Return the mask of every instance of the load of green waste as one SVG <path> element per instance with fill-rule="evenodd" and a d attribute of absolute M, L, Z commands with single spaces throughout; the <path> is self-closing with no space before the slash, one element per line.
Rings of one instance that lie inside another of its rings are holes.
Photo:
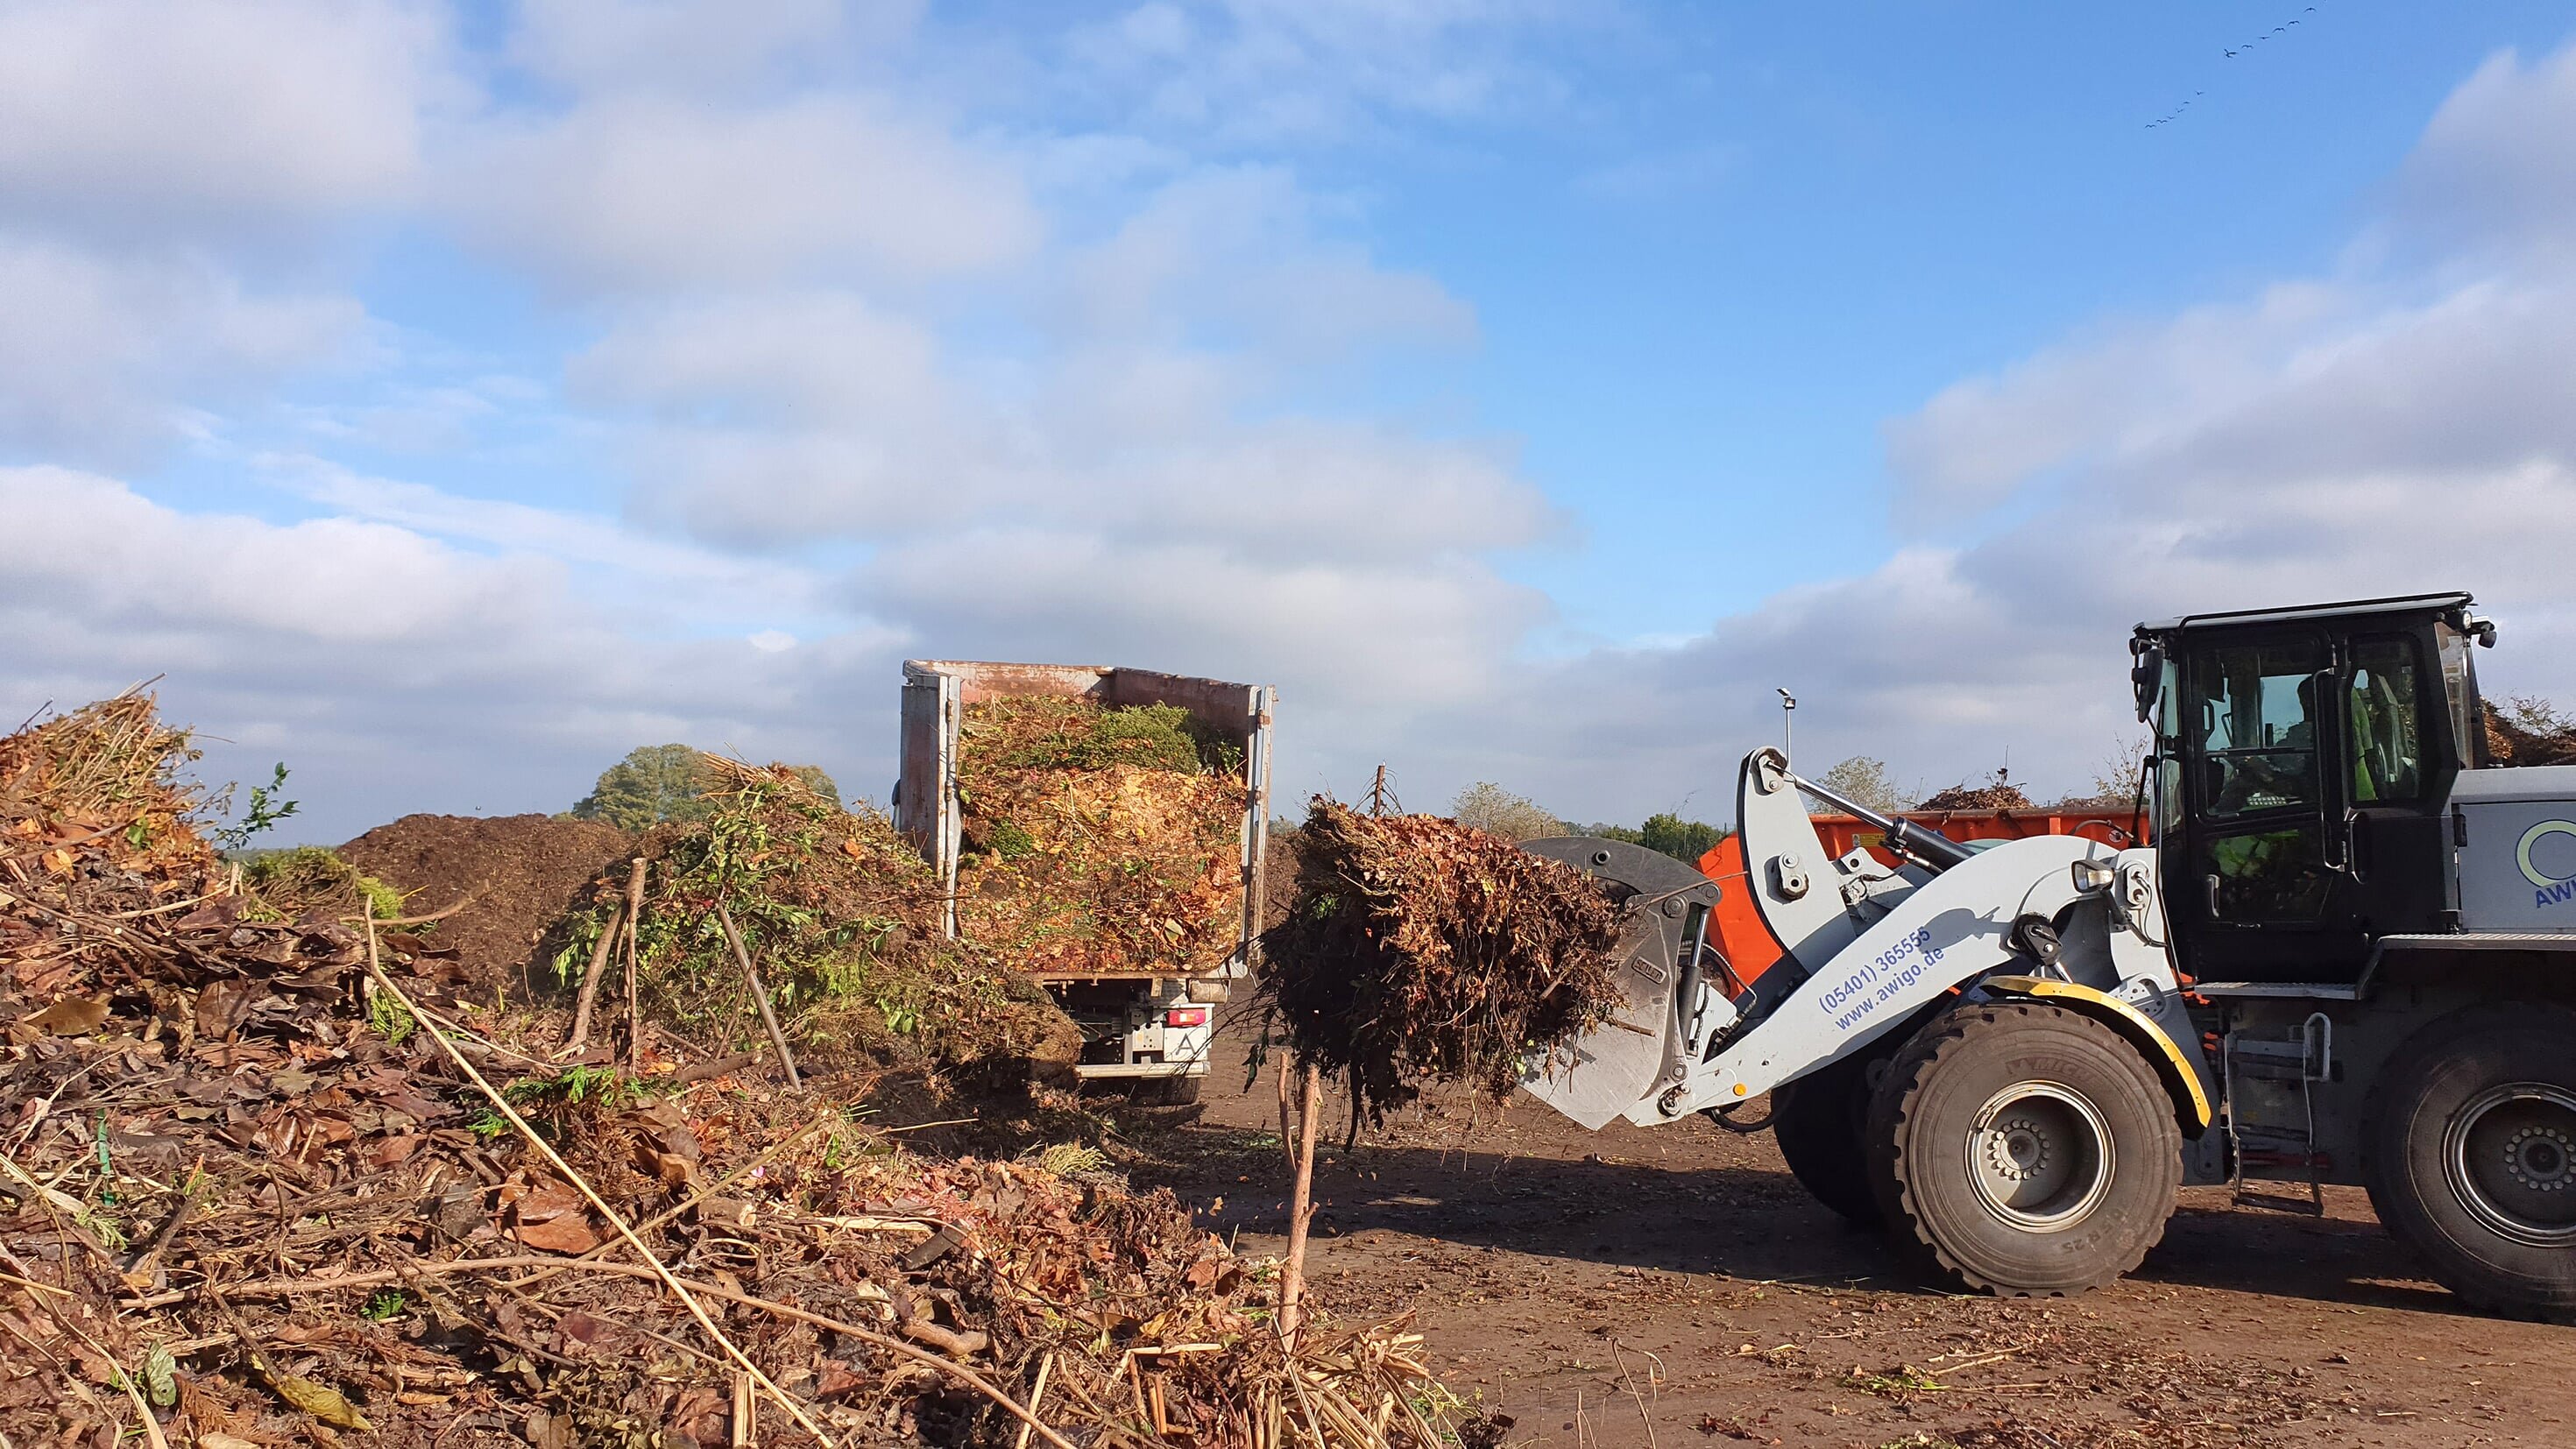
<path fill-rule="evenodd" d="M 1426 1080 L 1464 1081 L 1499 1099 L 1520 1081 L 1531 1056 L 1601 1025 L 1622 1002 L 1615 964 L 1626 908 L 1603 883 L 1573 867 L 1531 854 L 1497 835 L 1432 816 L 1372 816 L 1318 796 L 1303 827 L 1295 891 L 1262 941 L 1265 968 L 1261 989 L 1297 1060 L 1348 1080 L 1358 1107 L 1373 1118 L 1412 1099 Z"/>
<path fill-rule="evenodd" d="M 1241 833 L 1245 806 L 1242 752 L 1175 705 L 1106 708 L 1081 698 L 1010 698 L 969 704 L 960 729 L 958 772 L 963 845 L 957 886 L 959 931 L 1032 971 L 1061 974 L 1197 974 L 1219 969 L 1240 941 L 1243 894 Z"/>

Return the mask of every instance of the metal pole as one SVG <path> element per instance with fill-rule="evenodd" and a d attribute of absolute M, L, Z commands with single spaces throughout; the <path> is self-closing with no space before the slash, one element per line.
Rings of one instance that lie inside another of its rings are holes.
<path fill-rule="evenodd" d="M 1794 710 L 1798 706 L 1795 697 L 1784 687 L 1774 687 L 1782 700 L 1784 737 L 1783 755 L 1794 762 L 1793 741 Z"/>

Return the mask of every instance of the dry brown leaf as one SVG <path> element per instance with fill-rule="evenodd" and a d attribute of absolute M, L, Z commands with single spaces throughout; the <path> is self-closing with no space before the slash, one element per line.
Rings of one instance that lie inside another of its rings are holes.
<path fill-rule="evenodd" d="M 24 1018 L 24 1024 L 61 1036 L 82 1035 L 95 1030 L 106 1021 L 110 1008 L 106 1001 L 74 997 L 62 999 Z"/>

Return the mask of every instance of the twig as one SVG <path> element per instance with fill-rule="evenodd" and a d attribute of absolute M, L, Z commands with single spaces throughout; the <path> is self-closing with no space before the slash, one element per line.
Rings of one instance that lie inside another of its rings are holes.
<path fill-rule="evenodd" d="M 764 1389 L 780 1402 L 800 1425 L 830 1449 L 835 1449 L 836 1441 L 728 1337 L 689 1290 L 634 1233 L 621 1216 L 603 1200 L 585 1178 L 569 1165 L 450 1041 L 439 1017 L 414 1004 L 381 969 L 373 922 L 368 923 L 369 974 L 419 1021 L 458 1067 L 512 1125 L 567 1181 L 571 1182 L 683 1304 L 702 1329 Z"/>
<path fill-rule="evenodd" d="M 570 1056 L 586 1048 L 589 1040 L 598 985 L 620 935 L 636 907 L 646 862 L 639 855 L 632 863 L 626 903 L 599 938 L 584 973 L 577 997 L 572 1026 L 559 1056 Z"/>
<path fill-rule="evenodd" d="M 765 1028 L 779 1056 L 790 1088 L 801 1087 L 801 1081 L 794 1058 L 777 1018 L 768 992 L 724 902 L 720 899 L 716 904 L 716 912 L 723 932 L 735 955 L 756 1003 Z"/>
<path fill-rule="evenodd" d="M 227 1286 L 224 1294 L 233 1298 L 282 1297 L 396 1283 L 417 1277 L 535 1267 L 553 1267 L 685 1284 L 685 1292 L 745 1306 L 849 1336 L 939 1369 L 1005 1408 L 1058 1449 L 1076 1448 L 978 1373 L 946 1358 L 854 1324 L 715 1284 L 669 1277 L 668 1270 L 621 1262 L 522 1255 L 487 1259 L 462 1259 L 410 1264 L 400 1269 L 371 1271 L 326 1279 L 307 1277 L 277 1278 Z M 175 1292 L 125 1300 L 118 1306 L 132 1308 L 165 1306 L 194 1296 L 193 1292 Z"/>
<path fill-rule="evenodd" d="M 1614 1338 L 1609 1342 L 1622 1380 L 1638 1410 L 1645 1427 L 1649 1449 L 1656 1449 L 1656 1441 L 1651 1417 L 1643 1397 L 1636 1388 L 1633 1378 L 1625 1366 L 1618 1341 Z"/>

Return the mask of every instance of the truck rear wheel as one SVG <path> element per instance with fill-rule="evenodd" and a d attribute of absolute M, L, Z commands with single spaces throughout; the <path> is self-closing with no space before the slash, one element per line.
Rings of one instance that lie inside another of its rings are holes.
<path fill-rule="evenodd" d="M 1872 1060 L 1885 1061 L 1882 1055 L 1864 1052 L 1774 1089 L 1774 1140 L 1794 1177 L 1821 1203 L 1854 1225 L 1877 1228 L 1883 1220 L 1864 1145 L 1870 1095 L 1867 1067 Z"/>
<path fill-rule="evenodd" d="M 2375 1087 L 2364 1166 L 2365 1182 L 2382 1223 L 2426 1257 L 2435 1277 L 2471 1305 L 2490 1312 L 2556 1317 L 2576 1313 L 2576 1061 L 2567 1044 L 2576 1038 L 2576 1012 L 2548 1005 L 2518 1003 L 2474 1007 L 2433 1022 L 2398 1047 Z"/>
<path fill-rule="evenodd" d="M 1900 1249 L 1926 1271 L 1971 1289 L 2009 1296 L 2072 1294 L 2101 1286 L 2132 1270 L 2161 1237 L 2181 1180 L 2181 1138 L 2170 1097 L 2148 1063 L 2128 1042 L 2088 1016 L 2053 1006 L 2017 1002 L 1954 1008 L 1899 1052 L 1872 1100 L 1869 1139 L 1883 1214 Z"/>

